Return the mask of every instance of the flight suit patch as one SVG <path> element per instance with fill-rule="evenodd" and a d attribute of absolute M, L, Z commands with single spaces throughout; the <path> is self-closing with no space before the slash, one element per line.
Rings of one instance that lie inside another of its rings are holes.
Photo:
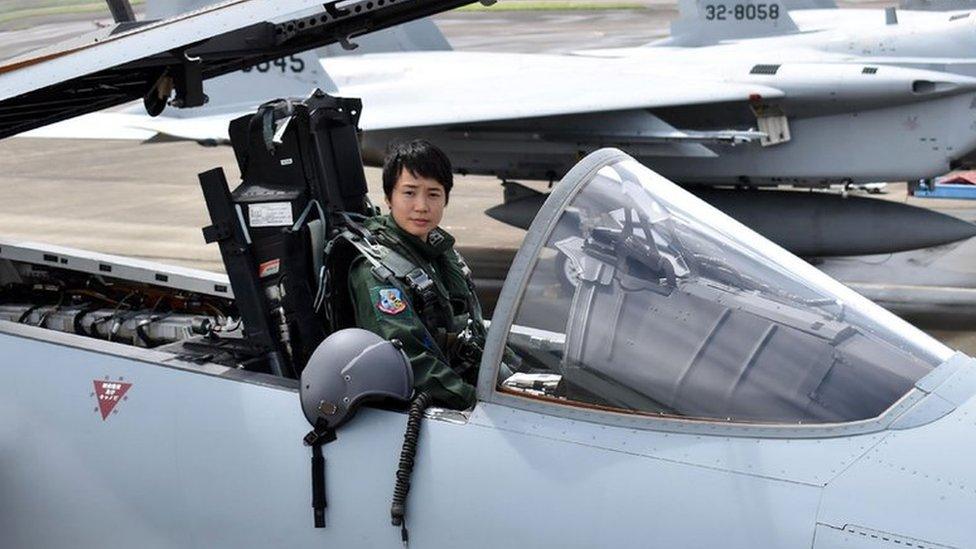
<path fill-rule="evenodd" d="M 400 290 L 396 288 L 372 288 L 371 292 L 373 295 L 373 302 L 377 310 L 388 315 L 397 315 L 406 310 L 407 306 L 406 302 Z"/>
<path fill-rule="evenodd" d="M 441 244 L 444 240 L 445 236 L 441 233 L 439 228 L 438 228 L 431 231 L 428 235 L 428 243 L 432 246 L 437 246 Z"/>

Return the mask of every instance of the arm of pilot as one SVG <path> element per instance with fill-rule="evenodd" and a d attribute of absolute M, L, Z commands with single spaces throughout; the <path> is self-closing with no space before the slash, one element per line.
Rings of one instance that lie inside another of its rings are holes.
<path fill-rule="evenodd" d="M 359 257 L 350 267 L 349 280 L 349 289 L 355 312 L 357 326 L 373 332 L 388 340 L 394 338 L 400 340 L 413 369 L 415 389 L 429 393 L 437 404 L 458 409 L 465 409 L 473 406 L 476 400 L 475 388 L 461 379 L 443 359 L 428 331 L 406 299 L 402 297 L 402 305 L 388 303 L 381 308 L 381 291 L 396 290 L 393 286 L 376 278 L 372 273 L 368 262 Z"/>

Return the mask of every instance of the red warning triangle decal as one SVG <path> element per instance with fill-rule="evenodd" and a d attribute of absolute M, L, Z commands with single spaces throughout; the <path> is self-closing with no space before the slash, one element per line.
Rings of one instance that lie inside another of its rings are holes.
<path fill-rule="evenodd" d="M 112 381 L 94 380 L 95 395 L 97 399 L 99 408 L 103 421 L 110 415 L 118 403 L 124 396 L 132 384 L 119 381 Z"/>

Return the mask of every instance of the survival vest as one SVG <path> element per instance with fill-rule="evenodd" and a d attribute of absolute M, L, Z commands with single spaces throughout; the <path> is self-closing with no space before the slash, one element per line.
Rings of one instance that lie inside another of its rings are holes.
<path fill-rule="evenodd" d="M 342 229 L 326 244 L 325 253 L 328 270 L 322 302 L 326 304 L 325 310 L 330 332 L 355 326 L 355 311 L 347 290 L 349 269 L 356 258 L 363 257 L 371 266 L 371 271 L 377 279 L 400 290 L 408 299 L 444 356 L 442 358 L 456 370 L 464 370 L 477 365 L 486 334 L 481 319 L 482 313 L 471 276 L 471 271 L 461 254 L 452 250 L 464 276 L 468 290 L 466 298 L 468 321 L 464 327 L 455 325 L 450 304 L 439 295 L 434 280 L 426 270 L 387 245 L 382 244 L 370 230 L 354 220 L 347 218 Z"/>

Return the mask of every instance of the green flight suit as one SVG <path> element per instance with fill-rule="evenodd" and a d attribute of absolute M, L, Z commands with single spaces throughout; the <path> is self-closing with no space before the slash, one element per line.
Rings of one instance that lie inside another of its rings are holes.
<path fill-rule="evenodd" d="M 476 334 L 482 345 L 486 331 L 477 298 L 469 286 L 459 254 L 453 248 L 455 239 L 440 228 L 434 230 L 425 242 L 402 230 L 389 215 L 368 219 L 364 224 L 380 245 L 388 247 L 417 267 L 421 268 L 434 283 L 432 293 L 436 296 L 435 303 L 422 305 L 424 299 L 405 284 L 394 285 L 377 277 L 373 272 L 371 263 L 364 257 L 357 257 L 350 265 L 348 284 L 358 326 L 374 332 L 384 338 L 400 340 L 412 366 L 415 389 L 430 393 L 438 405 L 461 409 L 470 408 L 475 402 L 476 364 L 458 373 L 465 365 L 471 365 L 470 351 L 466 362 L 461 360 L 456 336 L 467 328 Z"/>

